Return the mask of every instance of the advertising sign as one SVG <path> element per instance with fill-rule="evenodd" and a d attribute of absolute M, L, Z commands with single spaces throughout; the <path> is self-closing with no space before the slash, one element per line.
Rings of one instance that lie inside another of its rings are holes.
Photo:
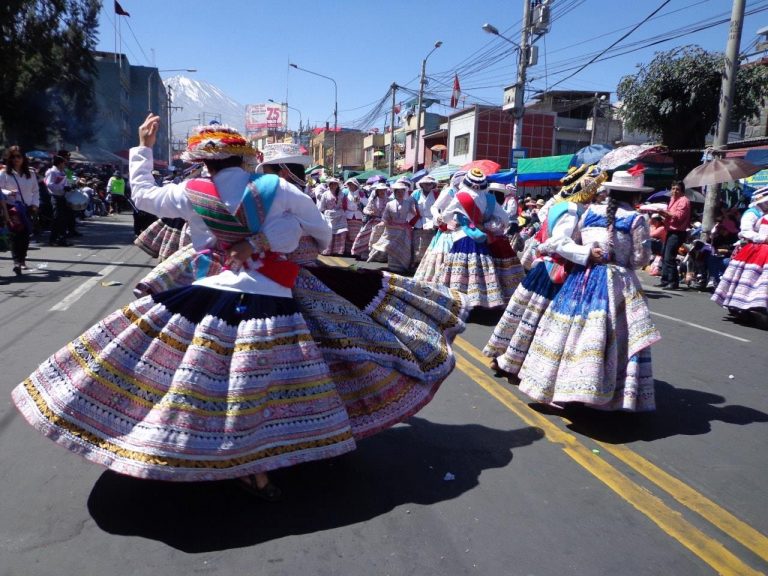
<path fill-rule="evenodd" d="M 286 115 L 283 106 L 278 103 L 265 103 L 263 104 L 251 104 L 246 106 L 246 116 L 245 120 L 246 130 L 250 132 L 265 129 L 275 129 L 286 130 Z"/>

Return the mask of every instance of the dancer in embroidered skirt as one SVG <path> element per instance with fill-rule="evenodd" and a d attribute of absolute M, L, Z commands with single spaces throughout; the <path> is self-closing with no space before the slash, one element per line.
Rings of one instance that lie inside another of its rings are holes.
<path fill-rule="evenodd" d="M 318 207 L 321 213 L 332 229 L 332 240 L 330 245 L 323 252 L 324 255 L 343 255 L 345 248 L 348 229 L 346 215 L 343 205 L 343 198 L 340 187 L 340 183 L 337 178 L 333 177 L 326 181 L 328 189 L 322 193 L 318 200 Z"/>
<path fill-rule="evenodd" d="M 574 243 L 572 238 L 580 218 L 587 206 L 595 196 L 600 186 L 607 179 L 607 174 L 594 167 L 575 182 L 565 182 L 554 203 L 548 211 L 546 220 L 542 222 L 536 259 L 529 273 L 516 289 L 482 353 L 492 358 L 491 368 L 515 379 L 526 356 L 540 320 L 565 280 L 571 262 L 583 265 L 587 264 L 587 258 L 580 249 L 568 250 Z"/>
<path fill-rule="evenodd" d="M 443 220 L 442 214 L 455 195 L 459 185 L 467 173 L 463 171 L 458 171 L 453 175 L 451 183 L 443 188 L 430 209 L 436 229 L 436 233 L 421 260 L 413 278 L 425 282 L 435 282 L 438 274 L 441 270 L 446 257 L 452 246 L 452 237 L 451 232 L 457 228 L 454 220 L 447 222 Z"/>
<path fill-rule="evenodd" d="M 387 196 L 389 189 L 386 183 L 380 183 L 375 185 L 374 189 L 363 210 L 363 225 L 358 234 L 352 246 L 351 251 L 352 256 L 360 260 L 367 260 L 370 253 L 370 246 L 378 241 L 385 227 L 382 221 L 382 216 L 385 208 L 388 201 Z"/>
<path fill-rule="evenodd" d="M 737 314 L 752 310 L 768 313 L 768 186 L 754 191 L 749 208 L 742 216 L 739 235 L 742 245 L 732 257 L 711 300 Z"/>
<path fill-rule="evenodd" d="M 661 338 L 651 319 L 646 300 L 634 270 L 647 263 L 649 230 L 646 217 L 632 208 L 641 193 L 652 192 L 652 188 L 643 186 L 643 175 L 616 171 L 611 182 L 604 183 L 609 195 L 608 204 L 590 206 L 581 219 L 577 235 L 582 247 L 570 246 L 573 256 L 579 251 L 589 262 L 587 266 L 576 266 L 552 301 L 540 322 L 520 371 L 520 390 L 536 401 L 552 403 L 577 402 L 605 410 L 650 411 L 656 409 L 650 347 Z"/>
<path fill-rule="evenodd" d="M 309 234 L 321 249 L 330 242 L 330 229 L 306 194 L 274 175 L 250 175 L 238 166 L 253 150 L 236 131 L 220 126 L 203 128 L 191 137 L 185 158 L 205 161 L 212 177 L 158 188 L 151 179 L 152 151 L 160 118 L 150 115 L 140 129 L 141 146 L 130 151 L 131 184 L 136 204 L 166 217 L 184 217 L 189 223 L 196 254 L 194 265 L 197 279 L 191 284 L 142 298 L 115 312 L 48 359 L 12 393 L 15 403 L 30 423 L 58 443 L 115 471 L 137 477 L 181 481 L 239 478 L 248 491 L 271 500 L 280 495 L 265 474 L 270 470 L 341 454 L 355 448 L 355 441 L 405 419 L 426 404 L 454 365 L 449 339 L 463 328 L 464 307 L 460 295 L 415 285 L 408 280 L 368 270 L 338 289 L 357 299 L 357 307 L 280 255 L 296 250 L 302 235 Z M 312 332 L 301 310 L 314 310 Z M 328 274 L 331 285 L 338 275 Z"/>
<path fill-rule="evenodd" d="M 186 222 L 183 218 L 160 218 L 151 224 L 134 240 L 134 244 L 152 257 L 163 261 L 182 248 L 191 244 L 191 240 Z"/>
<path fill-rule="evenodd" d="M 363 225 L 363 209 L 367 203 L 367 198 L 364 191 L 356 180 L 352 179 L 348 179 L 345 183 L 342 192 L 343 197 L 342 204 L 347 221 L 347 235 L 345 243 L 345 253 L 350 254 L 355 240 Z"/>
<path fill-rule="evenodd" d="M 412 266 L 418 266 L 434 238 L 436 231 L 433 214 L 431 210 L 439 194 L 436 181 L 431 176 L 426 176 L 418 181 L 418 189 L 411 194 L 411 198 L 414 200 L 418 218 L 414 224 L 413 239 L 413 255 Z"/>
<path fill-rule="evenodd" d="M 453 244 L 435 281 L 440 284 L 457 290 L 467 295 L 470 307 L 481 307 L 490 308 L 505 306 L 523 276 L 523 271 L 504 234 L 508 224 L 508 216 L 497 202 L 493 194 L 486 192 L 488 185 L 484 172 L 474 168 L 464 177 L 457 193 L 443 212 L 442 220 L 455 222 L 456 228 L 452 233 Z"/>
<path fill-rule="evenodd" d="M 409 270 L 411 262 L 413 223 L 416 218 L 415 204 L 408 194 L 409 186 L 403 179 L 399 179 L 392 187 L 394 198 L 387 203 L 382 215 L 383 233 L 377 241 L 371 244 L 371 251 L 367 261 L 373 261 L 381 255 L 386 254 L 389 270 L 400 274 Z"/>

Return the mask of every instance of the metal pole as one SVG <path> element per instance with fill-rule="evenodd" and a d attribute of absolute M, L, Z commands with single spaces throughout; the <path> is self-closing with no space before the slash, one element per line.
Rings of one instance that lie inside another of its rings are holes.
<path fill-rule="evenodd" d="M 338 106 L 337 85 L 335 80 L 332 80 L 334 85 L 334 125 L 333 148 L 333 168 L 332 172 L 334 175 L 337 168 L 336 164 L 337 150 L 338 117 Z"/>
<path fill-rule="evenodd" d="M 522 140 L 522 121 L 524 114 L 524 96 L 529 49 L 528 44 L 530 21 L 530 0 L 523 0 L 524 7 L 518 66 L 518 71 L 515 95 L 515 106 L 514 113 L 515 119 L 513 137 L 513 147 L 517 149 L 521 148 Z"/>
<path fill-rule="evenodd" d="M 394 122 L 396 101 L 396 93 L 398 86 L 395 82 L 391 85 L 392 97 L 392 104 L 390 124 L 390 131 L 389 167 L 388 171 L 390 177 L 393 176 L 394 166 Z"/>
<path fill-rule="evenodd" d="M 170 168 L 172 164 L 172 89 L 170 85 L 166 86 L 167 96 L 167 109 L 168 131 L 168 168 Z"/>
<path fill-rule="evenodd" d="M 152 111 L 151 100 L 151 79 L 155 72 L 155 70 L 151 69 L 149 75 L 148 73 L 147 86 L 148 108 L 147 106 L 148 113 Z"/>
<path fill-rule="evenodd" d="M 419 137 L 421 129 L 421 113 L 425 80 L 425 76 L 427 57 L 422 62 L 420 84 L 417 102 L 417 108 L 416 113 L 417 117 L 415 139 L 415 154 L 412 169 L 412 173 L 416 173 L 418 170 L 420 146 L 420 141 Z"/>
<path fill-rule="evenodd" d="M 593 112 L 591 132 L 590 142 L 591 146 L 595 144 L 595 139 L 597 118 L 598 104 L 599 100 L 598 93 L 595 93 L 594 97 Z"/>
<path fill-rule="evenodd" d="M 739 53 L 745 7 L 745 0 L 733 0 L 729 34 L 725 57 L 721 88 L 718 125 L 715 141 L 715 152 L 723 149 L 727 143 L 730 123 L 730 113 L 733 100 L 734 88 L 739 61 Z M 715 213 L 718 206 L 721 186 L 717 185 L 708 187 L 705 199 L 702 228 L 707 241 L 715 221 Z"/>

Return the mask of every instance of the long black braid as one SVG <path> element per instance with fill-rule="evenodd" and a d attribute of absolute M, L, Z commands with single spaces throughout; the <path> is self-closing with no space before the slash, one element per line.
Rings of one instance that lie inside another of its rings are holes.
<path fill-rule="evenodd" d="M 619 200 L 614 195 L 614 191 L 611 191 L 608 197 L 606 210 L 607 230 L 608 234 L 607 245 L 607 252 L 605 256 L 607 261 L 611 261 L 613 257 L 615 242 L 615 218 L 619 203 Z"/>

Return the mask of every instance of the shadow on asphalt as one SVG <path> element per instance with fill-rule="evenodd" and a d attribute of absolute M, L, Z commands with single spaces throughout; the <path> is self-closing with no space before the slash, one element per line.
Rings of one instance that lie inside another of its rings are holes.
<path fill-rule="evenodd" d="M 513 458 L 512 450 L 529 445 L 544 436 L 539 428 L 529 427 L 513 430 L 498 430 L 475 424 L 461 425 L 440 424 L 413 417 L 408 422 L 360 442 L 357 450 L 341 457 L 280 470 L 271 474 L 271 478 L 283 491 L 283 501 L 276 503 L 267 503 L 241 490 L 234 481 L 216 482 L 176 483 L 134 479 L 108 471 L 94 485 L 88 501 L 88 509 L 99 527 L 110 534 L 137 536 L 160 541 L 176 549 L 192 554 L 249 546 L 291 535 L 307 534 L 359 523 L 384 514 L 403 504 L 426 505 L 453 499 L 477 486 L 483 470 L 508 466 Z M 443 480 L 448 471 L 455 476 L 455 480 Z"/>
<path fill-rule="evenodd" d="M 99 276 L 98 272 L 90 271 L 68 271 L 64 270 L 60 271 L 38 269 L 25 273 L 20 276 L 0 277 L 0 286 L 10 286 L 22 284 L 29 284 L 59 282 L 62 278 L 73 277 L 88 277 Z"/>
<path fill-rule="evenodd" d="M 652 441 L 676 435 L 701 435 L 711 432 L 711 423 L 717 421 L 735 425 L 745 425 L 768 422 L 768 414 L 745 406 L 737 405 L 726 405 L 726 397 L 706 392 L 674 387 L 667 382 L 655 380 L 657 411 L 649 413 L 603 412 L 578 405 L 570 405 L 561 410 L 556 410 L 540 404 L 531 404 L 532 408 L 543 413 L 558 414 L 571 422 L 566 427 L 574 432 L 602 442 L 613 444 L 622 444 L 638 441 Z"/>
<path fill-rule="evenodd" d="M 505 308 L 503 307 L 498 307 L 493 309 L 477 308 L 472 309 L 466 322 L 485 326 L 496 326 L 500 320 L 504 312 Z"/>

